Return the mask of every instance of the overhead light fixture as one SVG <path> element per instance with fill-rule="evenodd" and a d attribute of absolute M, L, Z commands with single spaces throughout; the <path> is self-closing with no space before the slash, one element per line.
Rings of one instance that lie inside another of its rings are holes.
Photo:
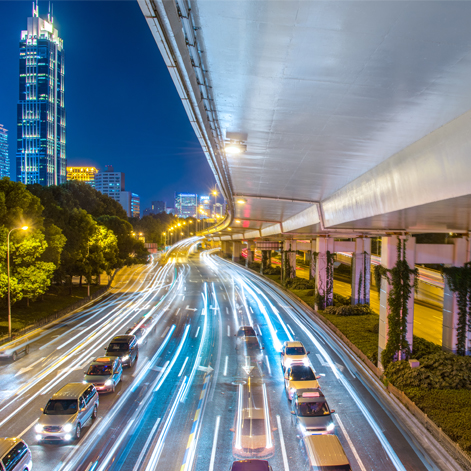
<path fill-rule="evenodd" d="M 247 202 L 246 199 L 242 198 L 237 198 L 236 203 L 241 204 L 245 204 Z"/>
<path fill-rule="evenodd" d="M 234 140 L 230 140 L 230 141 L 226 143 L 224 147 L 225 151 L 227 154 L 236 155 L 244 153 L 247 149 L 247 145 L 245 144 L 241 141 Z"/>
<path fill-rule="evenodd" d="M 228 231 L 232 231 L 232 228 L 228 228 Z"/>
<path fill-rule="evenodd" d="M 238 220 L 235 220 L 236 223 L 240 223 L 241 221 L 237 219 Z"/>

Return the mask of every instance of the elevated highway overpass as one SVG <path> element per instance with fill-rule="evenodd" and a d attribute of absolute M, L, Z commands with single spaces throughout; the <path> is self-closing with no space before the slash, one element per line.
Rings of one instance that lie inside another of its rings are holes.
<path fill-rule="evenodd" d="M 462 265 L 471 259 L 468 235 L 471 228 L 471 167 L 468 160 L 471 153 L 471 55 L 470 2 L 419 2 L 215 1 L 138 0 L 218 183 L 229 205 L 226 219 L 205 234 L 214 240 L 231 241 L 240 254 L 239 242 L 283 241 L 288 263 L 297 239 L 313 239 L 312 252 L 321 255 L 314 270 L 320 285 L 326 278 L 326 254 L 334 251 L 335 240 L 354 238 L 355 274 L 352 290 L 357 290 L 359 272 L 370 263 L 359 254 L 370 254 L 369 237 L 384 237 L 381 265 L 390 268 L 395 264 L 396 245 L 402 240 L 408 263 L 440 263 Z M 456 351 L 456 298 L 445 285 L 443 327 L 443 348 Z M 431 250 L 415 245 L 414 233 L 457 233 L 453 246 Z M 387 338 L 387 295 L 389 288 L 385 283 L 380 328 L 380 352 Z"/>

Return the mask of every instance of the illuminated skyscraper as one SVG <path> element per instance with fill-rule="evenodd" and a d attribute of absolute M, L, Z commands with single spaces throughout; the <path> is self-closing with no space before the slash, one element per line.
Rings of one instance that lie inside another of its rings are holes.
<path fill-rule="evenodd" d="M 8 134 L 6 129 L 0 123 L 0 179 L 4 177 L 10 177 L 10 164 L 8 152 Z"/>
<path fill-rule="evenodd" d="M 37 2 L 33 9 L 33 16 L 27 20 L 27 30 L 21 32 L 20 49 L 20 66 L 19 99 L 17 110 L 17 163 L 16 168 L 17 180 L 27 184 L 36 183 L 46 186 L 64 183 L 66 179 L 66 119 L 64 103 L 64 57 L 63 42 L 54 26 L 52 16 L 48 14 L 47 20 L 39 17 Z"/>

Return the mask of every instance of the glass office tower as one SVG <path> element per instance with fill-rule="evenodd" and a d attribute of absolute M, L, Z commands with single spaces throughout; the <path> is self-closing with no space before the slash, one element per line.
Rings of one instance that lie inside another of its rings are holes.
<path fill-rule="evenodd" d="M 52 18 L 49 14 L 47 20 L 39 18 L 37 2 L 33 9 L 33 17 L 27 19 L 27 30 L 21 32 L 20 49 L 20 69 L 19 100 L 17 108 L 17 163 L 16 168 L 17 180 L 26 184 L 37 183 L 46 186 L 60 184 L 66 182 L 66 117 L 64 103 L 64 57 L 63 42 L 53 24 Z"/>
<path fill-rule="evenodd" d="M 0 179 L 4 177 L 10 177 L 10 167 L 8 149 L 8 134 L 7 130 L 4 126 L 0 124 Z"/>

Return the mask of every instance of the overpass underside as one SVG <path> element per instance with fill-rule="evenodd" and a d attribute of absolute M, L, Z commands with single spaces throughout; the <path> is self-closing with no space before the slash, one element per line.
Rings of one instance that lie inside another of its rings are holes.
<path fill-rule="evenodd" d="M 214 240 L 253 244 L 266 240 L 284 241 L 288 251 L 297 240 L 312 240 L 312 251 L 323 254 L 333 251 L 334 239 L 385 237 L 383 245 L 393 252 L 399 235 L 412 243 L 407 255 L 413 265 L 424 249 L 414 247 L 413 233 L 457 233 L 463 242 L 428 257 L 428 263 L 463 264 L 470 260 L 468 235 L 471 228 L 471 82 L 471 30 L 468 24 L 471 13 L 471 2 L 413 1 L 394 2 L 238 1 L 138 0 L 218 183 L 228 203 L 226 220 L 206 233 Z M 368 243 L 356 242 L 352 253 L 367 252 Z M 449 329 L 454 329 L 456 300 L 452 300 Z M 385 252 L 380 263 L 390 267 L 394 256 Z M 383 316 L 385 338 L 389 328 Z M 454 349 L 451 339 L 447 347 Z"/>

